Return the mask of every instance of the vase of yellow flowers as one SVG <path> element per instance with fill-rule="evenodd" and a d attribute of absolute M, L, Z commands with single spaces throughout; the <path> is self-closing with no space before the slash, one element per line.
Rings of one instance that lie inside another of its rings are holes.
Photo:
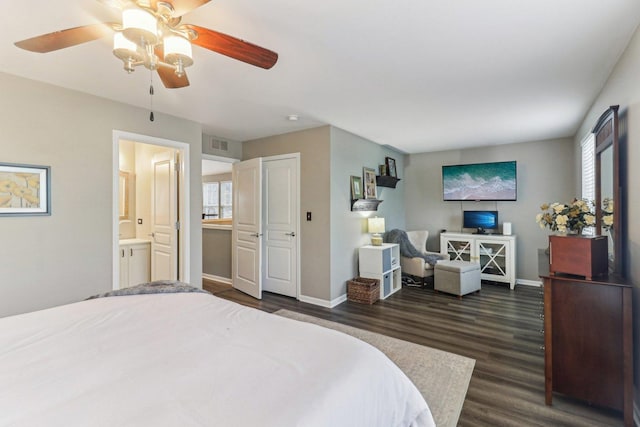
<path fill-rule="evenodd" d="M 582 234 L 583 228 L 595 225 L 595 215 L 593 209 L 593 203 L 585 199 L 573 199 L 570 203 L 566 204 L 555 202 L 550 204 L 546 203 L 540 206 L 542 211 L 536 215 L 536 221 L 541 229 L 548 228 L 553 231 L 564 234 Z"/>
<path fill-rule="evenodd" d="M 602 228 L 608 231 L 612 229 L 614 216 L 614 203 L 613 199 L 609 198 L 605 198 L 602 202 L 601 217 L 602 225 L 601 223 Z"/>

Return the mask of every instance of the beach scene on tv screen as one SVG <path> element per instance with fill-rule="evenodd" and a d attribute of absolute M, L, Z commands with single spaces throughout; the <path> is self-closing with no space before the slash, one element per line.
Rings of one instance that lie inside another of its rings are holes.
<path fill-rule="evenodd" d="M 489 163 L 448 166 L 443 166 L 443 184 L 444 200 L 516 200 L 517 189 L 516 172 L 516 162 L 497 162 Z"/>

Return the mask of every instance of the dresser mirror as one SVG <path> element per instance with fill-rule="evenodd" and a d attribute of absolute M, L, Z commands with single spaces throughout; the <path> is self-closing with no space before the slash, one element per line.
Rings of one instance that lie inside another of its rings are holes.
<path fill-rule="evenodd" d="M 624 184 L 621 171 L 622 167 L 621 163 L 619 135 L 618 106 L 611 106 L 600 117 L 593 130 L 595 137 L 595 152 L 596 156 L 595 175 L 595 195 L 596 229 L 598 234 L 608 236 L 608 257 L 610 273 L 624 275 L 624 256 L 623 252 L 625 233 L 623 229 L 623 214 L 625 207 L 621 196 Z"/>

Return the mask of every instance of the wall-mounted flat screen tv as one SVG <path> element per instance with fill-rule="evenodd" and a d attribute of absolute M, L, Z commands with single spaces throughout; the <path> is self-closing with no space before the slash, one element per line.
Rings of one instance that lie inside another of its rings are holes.
<path fill-rule="evenodd" d="M 517 166 L 516 161 L 508 161 L 504 162 L 498 162 L 456 165 L 442 165 L 443 201 L 461 201 L 465 200 L 474 201 L 517 201 Z"/>

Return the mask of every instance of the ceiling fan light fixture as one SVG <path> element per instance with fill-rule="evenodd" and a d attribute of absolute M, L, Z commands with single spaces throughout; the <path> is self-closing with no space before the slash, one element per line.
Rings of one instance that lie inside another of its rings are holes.
<path fill-rule="evenodd" d="M 140 45 L 155 45 L 158 41 L 158 22 L 155 16 L 151 13 L 145 10 L 137 8 L 129 8 L 122 11 L 122 24 L 124 36 L 129 40 Z"/>
<path fill-rule="evenodd" d="M 191 85 L 184 70 L 193 64 L 192 44 L 260 68 L 269 69 L 274 66 L 278 59 L 277 53 L 242 40 L 207 28 L 191 24 L 182 24 L 182 17 L 189 12 L 209 2 L 211 0 L 101 0 L 104 4 L 121 9 L 121 22 L 102 22 L 65 29 L 22 40 L 14 43 L 16 47 L 33 52 L 46 53 L 93 41 L 113 34 L 113 55 L 123 61 L 125 71 L 132 73 L 136 67 L 142 67 L 158 73 L 164 86 L 169 89 L 186 87 Z"/>
<path fill-rule="evenodd" d="M 182 36 L 174 34 L 166 37 L 163 39 L 164 59 L 167 63 L 177 66 L 180 64 L 181 68 L 187 67 L 193 65 L 192 48 L 189 40 Z"/>
<path fill-rule="evenodd" d="M 142 59 L 142 55 L 138 52 L 136 44 L 126 38 L 123 33 L 119 32 L 115 32 L 113 39 L 113 52 L 115 56 L 124 61 L 125 60 L 131 59 L 135 61 Z"/>

